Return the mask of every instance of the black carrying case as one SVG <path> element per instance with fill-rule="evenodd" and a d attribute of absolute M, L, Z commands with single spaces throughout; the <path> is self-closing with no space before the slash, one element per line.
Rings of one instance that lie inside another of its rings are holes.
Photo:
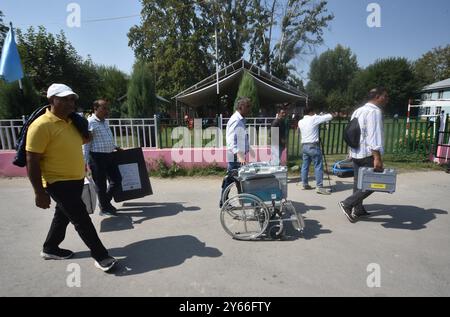
<path fill-rule="evenodd" d="M 121 176 L 121 180 L 113 194 L 114 202 L 120 202 L 140 198 L 153 194 L 147 169 L 142 150 L 141 148 L 131 149 L 113 152 L 113 161 L 119 171 Z"/>

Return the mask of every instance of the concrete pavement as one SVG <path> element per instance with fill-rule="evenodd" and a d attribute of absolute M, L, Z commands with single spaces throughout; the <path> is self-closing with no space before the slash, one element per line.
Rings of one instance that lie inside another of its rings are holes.
<path fill-rule="evenodd" d="M 65 240 L 61 246 L 76 251 L 75 258 L 63 261 L 44 261 L 38 255 L 48 230 L 53 211 L 35 208 L 33 192 L 27 178 L 0 179 L 0 249 L 1 255 L 0 296 L 439 296 L 450 296 L 450 223 L 449 210 L 450 176 L 440 171 L 399 174 L 397 185 L 397 193 L 391 194 L 376 193 L 367 199 L 367 208 L 372 217 L 352 225 L 339 210 L 336 203 L 351 193 L 351 179 L 332 179 L 336 191 L 330 196 L 319 195 L 312 191 L 304 191 L 297 187 L 294 179 L 289 185 L 289 197 L 306 218 L 306 227 L 304 237 L 297 236 L 289 241 L 244 242 L 231 239 L 222 228 L 219 219 L 218 199 L 221 180 L 217 177 L 199 178 L 151 179 L 155 195 L 115 206 L 120 209 L 118 217 L 100 217 L 97 213 L 91 216 L 103 242 L 120 261 L 120 265 L 113 273 L 105 274 L 95 268 L 87 249 L 70 224 Z"/>

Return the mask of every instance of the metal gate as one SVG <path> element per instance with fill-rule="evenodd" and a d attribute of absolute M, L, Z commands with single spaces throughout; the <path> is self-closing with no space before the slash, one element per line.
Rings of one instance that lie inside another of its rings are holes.
<path fill-rule="evenodd" d="M 436 135 L 434 155 L 436 159 L 443 159 L 447 161 L 450 159 L 450 125 L 448 120 L 449 116 L 445 116 L 447 117 L 439 118 L 438 121 L 439 130 Z"/>

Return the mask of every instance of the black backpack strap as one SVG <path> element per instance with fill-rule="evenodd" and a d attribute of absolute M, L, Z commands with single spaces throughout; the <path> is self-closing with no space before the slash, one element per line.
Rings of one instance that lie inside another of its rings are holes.
<path fill-rule="evenodd" d="M 50 106 L 46 105 L 35 110 L 28 118 L 25 122 L 19 134 L 19 136 L 16 142 L 16 154 L 13 160 L 13 164 L 19 167 L 26 167 L 26 145 L 27 135 L 28 129 L 32 122 L 33 122 L 39 117 L 44 114 L 46 110 Z"/>

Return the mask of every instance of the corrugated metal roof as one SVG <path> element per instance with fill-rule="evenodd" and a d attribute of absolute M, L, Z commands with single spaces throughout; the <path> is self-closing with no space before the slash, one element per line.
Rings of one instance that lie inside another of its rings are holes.
<path fill-rule="evenodd" d="M 437 90 L 439 89 L 446 88 L 450 88 L 450 78 L 449 78 L 442 81 L 437 82 L 426 86 L 421 90 L 423 91 Z"/>
<path fill-rule="evenodd" d="M 258 88 L 258 93 L 261 105 L 268 105 L 286 102 L 290 102 L 307 99 L 307 94 L 266 72 L 255 65 L 248 62 L 242 58 L 219 71 L 219 79 L 217 83 L 217 73 L 206 78 L 173 97 L 177 100 L 182 102 L 192 107 L 217 103 L 217 90 L 216 86 L 219 85 L 220 95 L 233 94 L 237 92 L 242 75 L 244 71 L 248 72 L 256 81 L 255 82 Z"/>

